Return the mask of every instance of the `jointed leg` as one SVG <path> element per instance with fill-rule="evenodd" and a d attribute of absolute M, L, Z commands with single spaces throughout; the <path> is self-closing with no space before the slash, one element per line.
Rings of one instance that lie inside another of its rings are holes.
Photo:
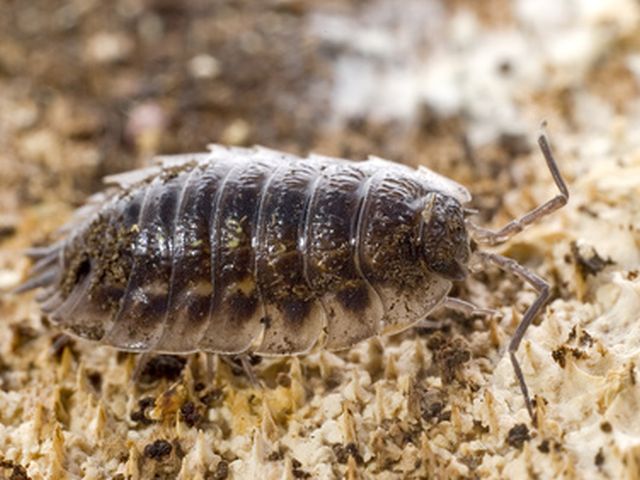
<path fill-rule="evenodd" d="M 261 383 L 256 374 L 249 360 L 249 355 L 239 355 L 240 362 L 245 373 L 249 379 L 251 383 L 254 388 L 261 388 Z"/>
<path fill-rule="evenodd" d="M 525 313 L 516 330 L 509 344 L 508 349 L 511 361 L 523 395 L 525 400 L 525 404 L 535 425 L 536 420 L 528 390 L 520 365 L 515 355 L 524 336 L 526 331 L 547 301 L 549 296 L 549 284 L 544 280 L 515 261 L 497 254 L 478 251 L 474 254 L 481 258 L 484 262 L 494 264 L 503 270 L 514 274 L 535 288 L 538 293 L 538 297 L 530 306 Z"/>
<path fill-rule="evenodd" d="M 487 317 L 498 314 L 498 312 L 494 310 L 481 308 L 469 302 L 453 297 L 446 297 L 444 301 L 439 307 L 459 312 L 467 317 L 476 316 L 482 316 Z M 442 321 L 437 321 L 426 318 L 419 321 L 416 326 L 421 328 L 434 329 L 442 328 L 446 323 Z"/>
<path fill-rule="evenodd" d="M 478 315 L 479 316 L 490 316 L 498 313 L 494 310 L 481 308 L 469 302 L 453 297 L 447 297 L 443 303 L 442 303 L 441 307 L 456 311 L 468 316 Z"/>
<path fill-rule="evenodd" d="M 131 381 L 134 383 L 141 383 L 145 372 L 145 370 L 153 356 L 153 354 L 149 352 L 143 352 L 135 356 L 135 367 L 131 376 Z"/>
<path fill-rule="evenodd" d="M 466 223 L 474 240 L 479 244 L 494 245 L 504 243 L 514 235 L 520 232 L 527 226 L 567 204 L 569 196 L 569 191 L 561 175 L 556 162 L 550 149 L 547 137 L 545 133 L 541 133 L 538 139 L 538 143 L 543 154 L 552 177 L 560 192 L 552 199 L 537 207 L 520 218 L 512 221 L 497 231 L 492 231 L 476 225 L 471 222 Z"/>
<path fill-rule="evenodd" d="M 216 371 L 215 358 L 215 354 L 206 352 L 205 354 L 205 378 L 207 383 L 213 383 L 215 376 Z"/>
<path fill-rule="evenodd" d="M 262 387 L 260 381 L 256 375 L 254 370 L 250 362 L 247 354 L 240 354 L 238 355 L 220 355 L 220 359 L 226 363 L 234 372 L 238 369 L 238 365 L 236 362 L 240 363 L 240 367 L 247 377 L 253 387 L 258 388 Z"/>

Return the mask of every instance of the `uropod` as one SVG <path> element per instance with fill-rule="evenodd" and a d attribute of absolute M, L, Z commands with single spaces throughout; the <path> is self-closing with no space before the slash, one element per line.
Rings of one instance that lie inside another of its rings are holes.
<path fill-rule="evenodd" d="M 441 306 L 472 311 L 473 305 L 448 296 L 452 283 L 466 278 L 469 265 L 476 261 L 494 265 L 521 278 L 537 291 L 538 296 L 526 311 L 507 348 L 530 415 L 534 415 L 525 380 L 515 354 L 529 325 L 549 298 L 549 284 L 513 260 L 478 248 L 503 243 L 532 223 L 566 204 L 569 194 L 543 132 L 537 140 L 559 193 L 552 199 L 496 231 L 481 228 L 468 219 L 470 195 L 466 188 L 423 167 L 416 169 L 373 157 L 363 163 L 314 155 L 304 158 L 264 148 L 229 148 L 213 146 L 205 153 L 159 157 L 153 166 L 105 178 L 107 189 L 91 197 L 61 230 L 55 243 L 27 251 L 34 261 L 28 280 L 17 291 L 42 288 L 37 298 L 48 317 L 68 333 L 128 351 L 184 354 L 198 351 L 225 354 L 289 355 L 306 353 L 313 348 L 346 349 L 367 338 L 399 332 L 414 325 Z"/>

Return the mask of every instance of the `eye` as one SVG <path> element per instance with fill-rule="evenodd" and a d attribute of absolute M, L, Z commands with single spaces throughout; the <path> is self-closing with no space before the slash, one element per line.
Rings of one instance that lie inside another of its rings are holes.
<path fill-rule="evenodd" d="M 79 283 L 83 280 L 90 274 L 91 270 L 91 263 L 89 259 L 84 259 L 78 266 L 76 271 L 76 275 L 75 284 Z"/>

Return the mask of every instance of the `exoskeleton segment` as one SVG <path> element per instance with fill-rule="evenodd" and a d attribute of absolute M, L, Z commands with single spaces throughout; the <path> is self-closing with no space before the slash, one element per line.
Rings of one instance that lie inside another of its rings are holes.
<path fill-rule="evenodd" d="M 44 312 L 67 333 L 129 351 L 179 353 L 202 351 L 224 354 L 288 355 L 306 353 L 313 348 L 344 349 L 370 337 L 398 332 L 415 325 L 440 306 L 473 309 L 466 303 L 448 296 L 453 282 L 464 280 L 473 262 L 491 263 L 522 278 L 536 289 L 539 295 L 523 317 L 508 349 L 528 410 L 534 416 L 527 388 L 515 354 L 528 326 L 548 299 L 548 283 L 512 260 L 478 248 L 503 243 L 530 224 L 564 205 L 569 195 L 543 133 L 538 141 L 560 194 L 496 232 L 477 227 L 464 212 L 471 197 L 466 188 L 427 169 L 414 169 L 376 158 L 358 162 L 312 155 L 304 158 L 262 148 L 243 149 L 214 146 L 209 152 L 161 158 L 151 167 L 106 178 L 108 189 L 90 198 L 51 246 L 29 251 L 36 263 L 21 291 L 42 287 L 38 297 Z"/>

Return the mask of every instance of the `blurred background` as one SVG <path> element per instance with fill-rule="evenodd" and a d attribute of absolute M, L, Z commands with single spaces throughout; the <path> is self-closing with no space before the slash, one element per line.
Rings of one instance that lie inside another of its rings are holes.
<path fill-rule="evenodd" d="M 260 144 L 301 154 L 313 152 L 359 159 L 373 154 L 414 165 L 425 164 L 470 185 L 487 218 L 499 205 L 502 192 L 518 183 L 518 158 L 528 153 L 540 122 L 547 119 L 555 137 L 571 132 L 586 133 L 638 117 L 640 66 L 637 2 L 629 0 L 598 1 L 580 0 L 452 0 L 320 0 L 204 0 L 32 1 L 4 0 L 0 5 L 0 199 L 3 229 L 11 229 L 14 211 L 44 201 L 77 204 L 100 187 L 101 176 L 145 164 L 153 154 L 200 151 L 210 142 L 241 145 Z M 576 142 L 593 152 L 588 135 Z"/>

